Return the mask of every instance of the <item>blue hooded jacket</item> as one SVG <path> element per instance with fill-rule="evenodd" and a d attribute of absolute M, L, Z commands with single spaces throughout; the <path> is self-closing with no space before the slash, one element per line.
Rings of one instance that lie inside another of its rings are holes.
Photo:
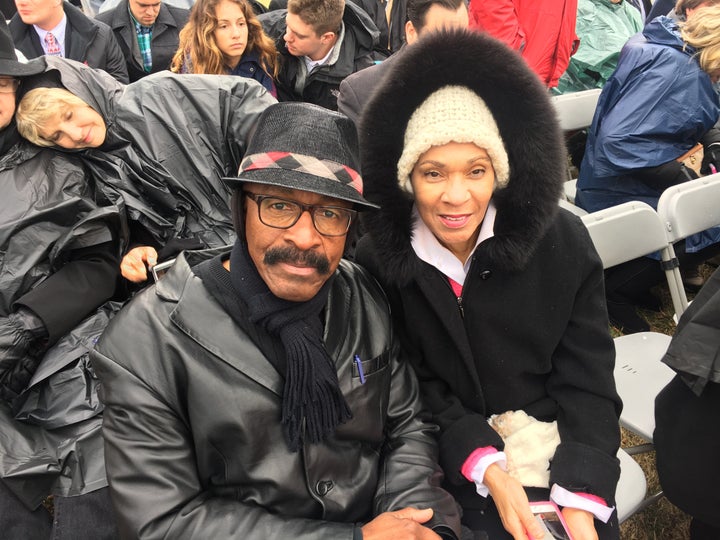
<path fill-rule="evenodd" d="M 676 21 L 665 17 L 659 17 L 648 23 L 642 33 L 633 36 L 623 48 L 617 68 L 603 89 L 588 136 L 587 145 L 578 180 L 578 204 L 590 212 L 632 200 L 642 200 L 655 208 L 661 192 L 633 175 L 634 170 L 662 165 L 676 159 L 696 144 L 715 123 L 720 115 L 720 104 L 709 75 L 703 71 L 694 55 L 696 51 L 682 41 Z"/>

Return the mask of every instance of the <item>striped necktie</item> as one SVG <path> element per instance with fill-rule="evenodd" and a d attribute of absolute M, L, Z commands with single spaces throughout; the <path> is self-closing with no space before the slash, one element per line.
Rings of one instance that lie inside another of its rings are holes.
<path fill-rule="evenodd" d="M 53 34 L 48 32 L 45 37 L 46 49 L 46 54 L 54 56 L 61 56 L 61 49 L 58 43 Z"/>

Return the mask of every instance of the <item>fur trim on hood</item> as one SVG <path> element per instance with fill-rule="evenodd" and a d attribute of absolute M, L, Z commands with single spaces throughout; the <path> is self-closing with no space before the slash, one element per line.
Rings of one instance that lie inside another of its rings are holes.
<path fill-rule="evenodd" d="M 497 209 L 493 238 L 487 241 L 486 253 L 499 268 L 511 271 L 521 270 L 556 216 L 562 184 L 565 178 L 566 153 L 563 136 L 547 90 L 518 54 L 490 36 L 469 30 L 435 32 L 409 47 L 387 75 L 362 114 L 359 128 L 364 195 L 370 201 L 380 205 L 382 209 L 364 213 L 363 222 L 371 237 L 387 283 L 403 286 L 416 274 L 419 262 L 411 246 L 412 220 L 412 197 L 401 189 L 397 180 L 397 163 L 402 153 L 405 129 L 413 112 L 430 94 L 447 85 L 466 86 L 477 93 L 492 112 L 508 154 L 510 173 L 507 187 L 495 189 L 492 199 Z"/>

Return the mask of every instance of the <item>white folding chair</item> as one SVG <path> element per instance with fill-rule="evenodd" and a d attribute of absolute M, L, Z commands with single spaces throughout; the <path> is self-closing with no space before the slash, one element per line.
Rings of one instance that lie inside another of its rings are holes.
<path fill-rule="evenodd" d="M 655 397 L 674 376 L 674 371 L 660 361 L 671 340 L 670 336 L 655 332 L 643 332 L 614 338 L 616 353 L 614 373 L 617 390 L 623 401 L 623 408 L 620 419 L 621 425 L 651 443 L 655 425 L 654 412 Z M 605 268 L 611 267 L 633 259 L 666 249 L 668 243 L 663 224 L 655 210 L 645 203 L 633 201 L 592 213 L 582 217 Z M 645 497 L 647 487 L 644 473 L 638 464 L 630 455 L 650 449 L 650 444 L 619 450 L 617 455 L 620 460 L 621 473 L 616 492 L 617 517 L 621 523 L 633 514 L 642 510 L 662 497 L 662 490 L 649 497 Z"/>
<path fill-rule="evenodd" d="M 658 203 L 657 212 L 664 226 L 669 247 L 663 252 L 662 257 L 668 279 L 671 296 L 676 315 L 678 319 L 687 307 L 688 302 L 684 289 L 678 261 L 672 248 L 672 244 L 710 228 L 720 225 L 720 172 L 669 187 L 662 194 Z"/>
<path fill-rule="evenodd" d="M 674 376 L 674 371 L 660 361 L 670 342 L 670 336 L 655 332 L 643 332 L 615 337 L 616 359 L 614 372 L 617 389 L 624 404 L 620 420 L 622 426 L 651 443 L 655 425 L 654 414 L 654 399 L 659 392 Z M 594 245 L 599 254 L 605 269 L 633 259 L 666 249 L 668 242 L 664 227 L 657 213 L 645 202 L 633 201 L 588 214 L 581 218 L 588 229 Z"/>
<path fill-rule="evenodd" d="M 561 127 L 565 131 L 570 131 L 579 129 L 583 129 L 591 125 L 594 114 L 601 91 L 601 89 L 592 89 L 583 91 L 553 96 L 551 98 L 556 110 Z"/>
<path fill-rule="evenodd" d="M 650 499 L 645 499 L 647 488 L 647 482 L 644 472 L 638 463 L 628 454 L 624 450 L 620 449 L 617 454 L 619 460 L 621 472 L 618 484 L 616 488 L 616 508 L 619 522 L 621 523 L 640 510 L 644 509 Z"/>
<path fill-rule="evenodd" d="M 551 100 L 555 108 L 562 131 L 573 131 L 586 128 L 591 125 L 594 114 L 601 91 L 601 89 L 592 89 L 578 92 L 552 96 Z M 570 203 L 574 203 L 576 187 L 576 179 L 573 179 L 568 168 L 568 179 L 565 183 L 563 189 L 563 195 Z"/>
<path fill-rule="evenodd" d="M 588 214 L 588 212 L 580 207 L 565 199 L 560 198 L 559 203 L 560 206 L 581 217 Z"/>

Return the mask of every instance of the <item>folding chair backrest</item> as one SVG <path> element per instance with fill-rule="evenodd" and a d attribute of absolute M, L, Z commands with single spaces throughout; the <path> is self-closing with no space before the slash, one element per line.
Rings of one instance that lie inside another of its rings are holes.
<path fill-rule="evenodd" d="M 720 173 L 718 173 L 669 187 L 662 194 L 658 203 L 658 213 L 666 229 L 668 241 L 672 243 L 720 224 Z"/>
<path fill-rule="evenodd" d="M 666 189 L 659 199 L 657 212 L 664 227 L 668 242 L 668 248 L 661 254 L 670 286 L 670 291 L 677 319 L 682 315 L 688 304 L 677 259 L 672 248 L 673 244 L 692 235 L 713 227 L 720 225 L 720 173 L 671 186 Z"/>
<path fill-rule="evenodd" d="M 594 245 L 599 254 L 605 269 L 621 263 L 665 249 L 668 243 L 663 224 L 654 209 L 644 202 L 632 201 L 587 214 L 581 218 L 588 230 Z"/>
<path fill-rule="evenodd" d="M 591 126 L 598 99 L 602 89 L 593 89 L 572 93 L 552 96 L 551 100 L 556 110 L 557 116 L 562 130 L 567 132 L 574 131 L 586 128 Z M 563 196 L 571 203 L 575 201 L 576 182 L 569 167 L 568 166 L 567 179 L 565 183 Z"/>
<path fill-rule="evenodd" d="M 559 201 L 560 206 L 581 217 L 587 215 L 588 213 L 587 211 L 575 205 L 571 202 L 566 199 L 561 198 Z"/>
<path fill-rule="evenodd" d="M 561 127 L 565 131 L 571 131 L 585 128 L 591 125 L 596 106 L 602 89 L 593 89 L 578 92 L 554 96 L 551 99 L 555 107 Z"/>
<path fill-rule="evenodd" d="M 656 332 L 643 332 L 615 337 L 616 359 L 614 373 L 617 389 L 624 403 L 620 419 L 621 425 L 651 442 L 654 428 L 654 400 L 657 394 L 672 377 L 674 372 L 660 361 L 670 342 L 670 336 Z M 605 209 L 581 217 L 602 260 L 605 268 L 660 251 L 670 253 L 674 258 L 674 251 L 668 242 L 663 224 L 655 210 L 644 202 L 633 201 Z M 671 273 L 666 272 L 669 287 L 675 285 Z"/>

